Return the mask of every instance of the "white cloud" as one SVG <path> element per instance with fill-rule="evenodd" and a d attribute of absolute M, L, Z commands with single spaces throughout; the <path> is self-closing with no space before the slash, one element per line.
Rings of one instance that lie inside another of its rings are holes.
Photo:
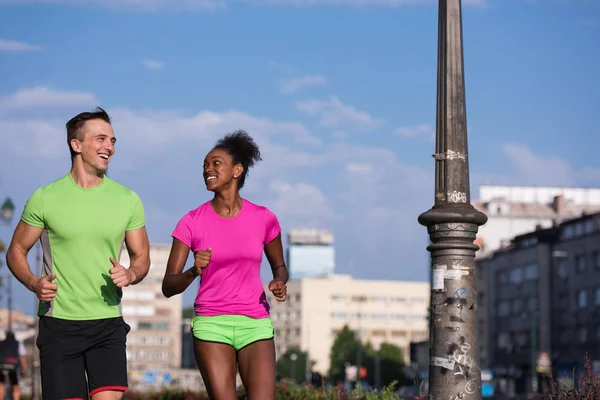
<path fill-rule="evenodd" d="M 39 86 L 35 87 L 22 89 L 6 97 L 0 99 L 0 109 L 9 110 L 35 108 L 50 108 L 73 107 L 87 107 L 96 105 L 99 101 L 93 94 L 85 92 L 75 91 L 57 91 L 46 87 Z"/>
<path fill-rule="evenodd" d="M 436 0 L 244 0 L 242 1 L 256 5 L 282 5 L 305 6 L 333 5 L 366 6 L 378 6 L 395 7 L 411 5 L 428 4 L 436 4 Z M 463 0 L 463 5 L 474 5 L 481 6 L 485 5 L 486 0 Z"/>
<path fill-rule="evenodd" d="M 162 70 L 164 67 L 164 62 L 159 61 L 151 59 L 142 59 L 142 64 L 147 68 L 151 70 Z"/>
<path fill-rule="evenodd" d="M 386 7 L 395 7 L 424 4 L 435 5 L 437 0 L 117 0 L 89 0 L 84 3 L 112 9 L 143 12 L 164 10 L 173 11 L 199 11 L 214 10 L 224 8 L 231 4 L 240 3 L 246 3 L 258 6 L 280 5 L 285 6 L 317 6 L 324 5 Z M 0 0 L 0 4 L 55 4 L 82 5 L 81 0 Z M 486 6 L 486 0 L 463 0 L 463 5 Z"/>
<path fill-rule="evenodd" d="M 563 158 L 553 155 L 542 155 L 534 153 L 530 148 L 524 145 L 516 143 L 506 143 L 501 146 L 503 152 L 509 159 L 513 167 L 514 178 L 510 179 L 515 183 L 523 185 L 571 186 L 581 185 L 583 183 L 600 183 L 600 168 L 592 168 L 588 167 L 580 169 L 576 169 Z"/>
<path fill-rule="evenodd" d="M 163 9 L 170 11 L 185 10 L 212 10 L 222 8 L 226 6 L 226 0 L 86 0 L 85 5 L 93 5 L 113 9 L 120 9 L 124 10 L 145 12 L 150 11 L 157 11 Z M 79 0 L 0 0 L 0 4 L 52 4 L 81 5 L 84 3 Z"/>
<path fill-rule="evenodd" d="M 327 80 L 324 76 L 320 75 L 307 75 L 305 76 L 299 77 L 287 80 L 281 85 L 280 89 L 282 93 L 292 93 L 297 91 L 301 89 L 313 86 L 323 86 L 327 84 Z"/>
<path fill-rule="evenodd" d="M 268 67 L 281 71 L 281 72 L 290 73 L 295 71 L 295 68 L 287 64 L 281 62 L 273 61 L 269 61 L 267 64 Z"/>
<path fill-rule="evenodd" d="M 282 180 L 272 180 L 269 186 L 270 191 L 273 197 L 269 202 L 270 206 L 280 219 L 285 220 L 289 225 L 298 226 L 309 226 L 319 228 L 327 227 L 335 216 L 330 200 L 325 196 L 319 188 L 314 185 L 302 182 L 293 184 Z"/>
<path fill-rule="evenodd" d="M 311 116 L 315 116 L 319 118 L 319 123 L 325 126 L 334 128 L 341 127 L 370 130 L 383 124 L 383 120 L 372 117 L 369 113 L 359 110 L 352 106 L 347 105 L 342 102 L 335 96 L 326 101 L 316 100 L 299 101 L 296 105 L 298 110 Z"/>
<path fill-rule="evenodd" d="M 14 53 L 25 52 L 38 51 L 42 49 L 42 47 L 37 45 L 28 44 L 23 42 L 14 41 L 0 38 L 0 53 Z"/>
<path fill-rule="evenodd" d="M 401 127 L 396 129 L 395 132 L 399 136 L 407 138 L 424 138 L 431 141 L 435 136 L 434 128 L 429 124 L 421 124 L 415 127 Z"/>
<path fill-rule="evenodd" d="M 276 121 L 268 118 L 253 116 L 243 112 L 235 110 L 221 112 L 206 110 L 187 116 L 177 112 L 143 111 L 134 111 L 127 109 L 114 109 L 111 113 L 116 132 L 122 132 L 128 136 L 124 139 L 137 142 L 140 150 L 145 149 L 151 151 L 161 144 L 168 143 L 195 142 L 213 139 L 226 133 L 241 129 L 248 131 L 252 136 L 257 135 L 261 137 L 276 136 L 281 136 L 295 143 L 312 146 L 318 145 L 322 142 L 312 135 L 302 124 L 295 122 Z"/>

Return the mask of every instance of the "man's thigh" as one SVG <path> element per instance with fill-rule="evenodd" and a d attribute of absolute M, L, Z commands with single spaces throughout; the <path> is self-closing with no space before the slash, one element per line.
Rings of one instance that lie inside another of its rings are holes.
<path fill-rule="evenodd" d="M 85 368 L 87 372 L 90 397 L 105 392 L 124 392 L 128 389 L 126 350 L 126 337 L 130 328 L 121 317 L 108 322 L 96 336 L 94 342 L 86 351 L 84 356 L 85 364 Z"/>
<path fill-rule="evenodd" d="M 58 320 L 53 318 L 44 317 L 40 318 L 37 343 L 40 353 L 42 388 L 43 399 L 47 400 L 70 399 L 87 399 L 88 391 L 85 376 L 84 359 L 83 354 L 86 347 L 85 340 L 80 336 L 72 332 L 73 325 L 71 321 Z"/>

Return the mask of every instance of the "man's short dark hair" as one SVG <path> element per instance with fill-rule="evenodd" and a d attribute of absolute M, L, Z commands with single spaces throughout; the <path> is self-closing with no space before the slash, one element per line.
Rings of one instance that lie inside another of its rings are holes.
<path fill-rule="evenodd" d="M 15 336 L 14 332 L 10 331 L 6 331 L 5 335 L 5 339 L 9 341 L 13 341 L 15 340 Z"/>
<path fill-rule="evenodd" d="M 78 154 L 72 150 L 71 144 L 71 140 L 75 139 L 82 140 L 81 133 L 81 129 L 87 121 L 92 120 L 99 119 L 104 121 L 110 124 L 111 122 L 110 118 L 108 114 L 103 108 L 97 107 L 96 109 L 90 112 L 83 112 L 77 115 L 71 119 L 66 123 L 67 135 L 67 143 L 69 147 L 71 158 L 75 157 Z"/>

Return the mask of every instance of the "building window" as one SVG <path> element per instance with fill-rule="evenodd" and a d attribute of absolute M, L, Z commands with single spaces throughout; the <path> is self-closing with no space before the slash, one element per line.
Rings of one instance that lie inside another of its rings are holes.
<path fill-rule="evenodd" d="M 339 320 L 346 320 L 347 318 L 347 316 L 345 312 L 332 312 L 331 315 L 332 315 L 332 319 Z"/>
<path fill-rule="evenodd" d="M 161 330 L 168 330 L 169 328 L 169 322 L 163 321 L 156 323 L 156 329 Z"/>
<path fill-rule="evenodd" d="M 392 314 L 391 317 L 392 320 L 400 321 L 404 321 L 406 320 L 406 316 L 402 314 Z"/>
<path fill-rule="evenodd" d="M 386 297 L 382 296 L 375 296 L 371 297 L 371 299 L 372 302 L 381 303 L 385 303 L 386 301 Z"/>
<path fill-rule="evenodd" d="M 556 270 L 557 275 L 561 278 L 567 278 L 569 274 L 568 263 L 569 262 L 565 259 L 561 259 L 558 262 Z"/>
<path fill-rule="evenodd" d="M 372 319 L 375 320 L 385 320 L 387 319 L 387 315 L 383 313 L 373 313 L 371 316 Z"/>
<path fill-rule="evenodd" d="M 406 299 L 402 297 L 392 297 L 391 300 L 394 303 L 402 304 L 406 303 Z"/>
<path fill-rule="evenodd" d="M 367 301 L 367 297 L 362 295 L 358 295 L 356 296 L 352 296 L 352 301 L 355 302 L 363 303 Z"/>
<path fill-rule="evenodd" d="M 334 302 L 342 302 L 347 300 L 347 296 L 341 295 L 332 295 L 331 297 L 331 301 Z"/>
<path fill-rule="evenodd" d="M 145 322 L 141 321 L 139 322 L 138 323 L 138 329 L 152 329 L 152 323 L 150 322 Z"/>
<path fill-rule="evenodd" d="M 497 305 L 497 315 L 501 317 L 508 316 L 510 313 L 510 305 L 508 301 L 500 301 Z"/>
<path fill-rule="evenodd" d="M 585 233 L 588 234 L 593 233 L 595 230 L 595 224 L 593 219 L 587 219 L 589 220 L 585 221 Z"/>
<path fill-rule="evenodd" d="M 577 293 L 577 304 L 578 308 L 585 308 L 587 305 L 587 292 L 584 290 L 579 290 Z"/>
<path fill-rule="evenodd" d="M 533 264 L 525 267 L 525 279 L 528 280 L 534 280 L 538 278 L 538 269 L 537 265 Z"/>
<path fill-rule="evenodd" d="M 520 268 L 515 268 L 510 271 L 510 282 L 516 285 L 520 284 L 523 280 L 523 270 Z"/>
<path fill-rule="evenodd" d="M 562 233 L 562 239 L 566 240 L 571 239 L 574 235 L 573 225 L 568 225 L 564 227 Z"/>
<path fill-rule="evenodd" d="M 580 255 L 576 257 L 576 268 L 577 272 L 582 273 L 580 272 L 585 272 L 586 268 L 585 257 L 582 255 Z"/>

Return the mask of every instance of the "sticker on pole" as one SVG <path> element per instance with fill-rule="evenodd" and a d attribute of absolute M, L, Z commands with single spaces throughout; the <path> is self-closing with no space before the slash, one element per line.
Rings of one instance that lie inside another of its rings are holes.
<path fill-rule="evenodd" d="M 439 357 L 431 357 L 430 361 L 431 365 L 436 366 L 451 370 L 454 370 L 455 366 L 455 361 L 453 360 L 448 359 Z"/>
<path fill-rule="evenodd" d="M 433 270 L 432 285 L 433 290 L 444 290 L 444 279 L 446 268 L 445 264 L 442 266 L 435 266 Z"/>

